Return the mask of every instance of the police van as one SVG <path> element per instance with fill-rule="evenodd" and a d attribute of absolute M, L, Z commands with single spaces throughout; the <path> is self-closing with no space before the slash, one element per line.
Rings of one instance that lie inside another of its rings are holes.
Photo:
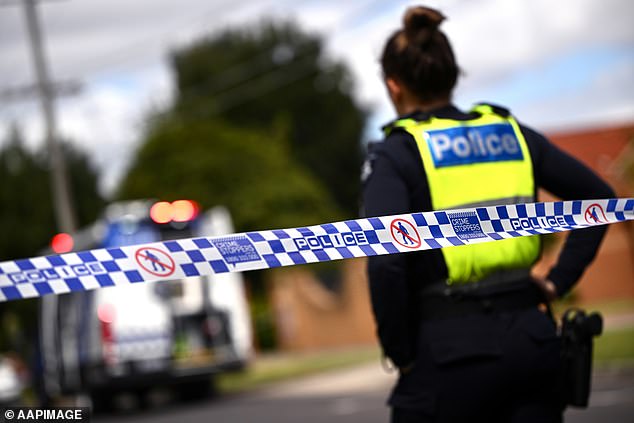
<path fill-rule="evenodd" d="M 159 385 L 176 385 L 179 393 L 186 397 L 202 397 L 210 392 L 212 376 L 216 373 L 244 368 L 252 354 L 252 339 L 249 313 L 242 276 L 239 272 L 150 283 L 128 284 L 88 291 L 41 297 L 40 309 L 41 392 L 46 399 L 86 393 L 95 407 L 105 408 L 113 393 L 127 391 L 137 394 L 142 402 L 150 388 Z M 111 204 L 95 224 L 72 235 L 56 236 L 48 253 L 115 247 L 173 239 L 221 235 L 233 232 L 230 214 L 223 208 L 214 208 L 202 214 L 194 201 L 181 200 L 173 202 L 134 201 Z M 146 267 L 161 272 L 162 262 L 148 254 Z"/>

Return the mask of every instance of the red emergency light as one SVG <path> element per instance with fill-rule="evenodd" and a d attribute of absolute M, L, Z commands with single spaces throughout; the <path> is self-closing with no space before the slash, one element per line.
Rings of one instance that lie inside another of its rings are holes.
<path fill-rule="evenodd" d="M 74 241 L 71 235 L 64 233 L 58 233 L 52 238 L 50 246 L 54 252 L 58 254 L 67 253 L 72 251 L 74 245 Z"/>
<path fill-rule="evenodd" d="M 104 323 L 110 324 L 114 322 L 115 318 L 115 307 L 111 304 L 107 303 L 103 303 L 99 305 L 97 311 L 97 315 L 100 321 Z"/>
<path fill-rule="evenodd" d="M 171 222 L 186 222 L 194 219 L 199 214 L 199 206 L 196 202 L 189 200 L 177 200 L 171 203 L 164 201 L 157 202 L 150 208 L 150 216 L 153 221 L 160 224 L 163 224 Z"/>

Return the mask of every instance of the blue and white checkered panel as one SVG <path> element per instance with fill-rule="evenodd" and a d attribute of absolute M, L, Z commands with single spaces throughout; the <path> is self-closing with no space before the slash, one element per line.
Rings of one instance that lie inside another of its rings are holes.
<path fill-rule="evenodd" d="M 344 240 L 344 235 L 353 231 L 362 232 L 363 228 L 358 221 L 351 221 L 297 228 L 271 232 L 263 235 L 266 240 L 265 248 L 271 251 L 262 251 L 265 258 L 271 267 L 318 262 L 365 256 L 369 250 L 364 251 L 356 245 L 347 245 Z M 257 244 L 259 251 L 262 244 Z"/>
<path fill-rule="evenodd" d="M 134 261 L 132 250 L 128 248 L 128 254 L 119 248 L 104 249 L 96 250 L 95 258 L 101 263 L 107 272 L 104 276 L 98 275 L 97 279 L 103 287 L 108 286 L 112 286 L 125 285 L 142 281 L 142 277 L 138 271 L 138 267 Z"/>
<path fill-rule="evenodd" d="M 618 199 L 618 201 L 610 201 L 608 207 L 608 211 L 614 214 L 618 221 L 622 221 L 626 220 L 631 219 L 634 214 L 634 199 Z M 619 207 L 618 203 L 622 203 Z M 614 209 L 610 210 L 611 206 Z"/>
<path fill-rule="evenodd" d="M 105 267 L 104 264 L 110 265 L 114 263 L 113 258 L 106 250 L 96 250 L 89 252 L 71 253 L 60 256 L 39 257 L 0 264 L 1 273 L 5 277 L 0 277 L 0 300 L 28 298 L 52 293 L 56 294 L 94 289 L 113 284 L 112 279 L 117 280 L 117 265 Z M 113 272 L 109 276 L 108 272 Z"/>
<path fill-rule="evenodd" d="M 186 239 L 175 241 L 166 241 L 164 244 L 167 250 L 184 276 L 189 277 L 206 275 L 215 272 L 211 264 L 219 260 L 222 261 L 222 257 L 209 241 L 202 238 Z"/>
<path fill-rule="evenodd" d="M 253 232 L 222 237 L 184 239 L 133 246 L 103 249 L 0 263 L 0 301 L 10 300 L 144 282 L 301 264 L 446 247 L 515 237 L 564 231 L 595 225 L 634 219 L 634 199 L 611 199 L 510 205 L 376 217 L 290 229 Z M 397 227 L 395 222 L 399 222 L 407 227 Z"/>
<path fill-rule="evenodd" d="M 616 221 L 622 221 L 629 220 L 633 219 L 634 213 L 634 199 L 613 199 L 608 201 L 608 205 L 606 211 L 616 219 Z"/>
<path fill-rule="evenodd" d="M 298 252 L 296 247 L 292 239 L 304 237 L 299 228 L 291 229 L 268 231 L 263 234 L 266 242 L 256 242 L 256 247 L 267 263 L 269 267 L 289 266 L 296 264 L 301 264 L 306 262 L 304 257 Z M 306 232 L 305 228 L 301 229 Z"/>

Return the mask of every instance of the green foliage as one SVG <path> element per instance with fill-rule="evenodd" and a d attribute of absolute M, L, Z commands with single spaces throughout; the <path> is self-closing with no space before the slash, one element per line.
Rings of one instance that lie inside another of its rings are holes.
<path fill-rule="evenodd" d="M 266 296 L 253 296 L 250 302 L 250 312 L 252 316 L 252 322 L 254 331 L 256 335 L 255 342 L 259 351 L 269 351 L 277 349 L 277 343 L 275 323 L 275 319 L 273 315 L 273 311 L 269 305 Z"/>
<path fill-rule="evenodd" d="M 238 231 L 302 226 L 353 217 L 358 213 L 360 164 L 362 151 L 360 141 L 367 114 L 352 99 L 350 74 L 346 68 L 323 57 L 321 39 L 302 31 L 293 24 L 266 23 L 260 26 L 226 31 L 212 38 L 203 39 L 171 55 L 178 92 L 173 107 L 161 114 L 155 113 L 149 117 L 147 133 L 117 194 L 118 199 L 153 198 L 168 200 L 187 198 L 198 200 L 205 209 L 218 204 L 228 207 Z M 275 344 L 271 310 L 267 306 L 267 297 L 261 274 L 251 272 L 251 297 L 257 342 L 262 349 L 274 348 Z"/>
<path fill-rule="evenodd" d="M 13 128 L 9 141 L 0 152 L 0 201 L 3 206 L 0 210 L 0 224 L 4 233 L 0 240 L 0 260 L 23 258 L 33 255 L 41 248 L 45 246 L 47 242 L 54 233 L 53 229 L 55 225 L 50 198 L 50 186 L 47 182 L 47 171 L 34 154 L 25 149 L 22 144 L 21 137 L 17 129 Z"/>
<path fill-rule="evenodd" d="M 35 256 L 45 247 L 56 232 L 49 177 L 47 158 L 44 152 L 31 152 L 24 147 L 21 135 L 18 129 L 14 127 L 0 152 L 0 226 L 3 232 L 0 238 L 0 261 Z M 83 226 L 94 220 L 103 206 L 103 201 L 97 192 L 97 175 L 90 165 L 85 155 L 67 145 L 63 145 L 78 221 Z M 0 351 L 9 349 L 16 350 L 23 354 L 32 347 L 32 338 L 36 325 L 36 300 L 22 300 L 0 304 Z"/>
<path fill-rule="evenodd" d="M 269 132 L 241 129 L 214 120 L 186 122 L 180 119 L 166 119 L 156 125 L 139 151 L 126 179 L 120 189 L 119 195 L 120 199 L 155 198 L 170 200 L 181 198 L 196 199 L 205 208 L 220 204 L 227 206 L 231 211 L 236 227 L 241 230 L 288 227 L 319 223 L 339 214 L 328 200 L 328 194 L 316 179 L 290 159 L 286 138 L 281 130 Z"/>
<path fill-rule="evenodd" d="M 206 119 L 217 117 L 244 128 L 266 129 L 272 123 L 284 118 L 289 128 L 291 160 L 302 164 L 322 182 L 346 217 L 356 216 L 358 210 L 359 174 L 361 155 L 360 141 L 367 112 L 361 109 L 352 98 L 350 73 L 344 65 L 327 60 L 322 53 L 322 42 L 317 36 L 309 35 L 291 23 L 281 24 L 265 23 L 258 27 L 227 31 L 214 38 L 204 39 L 174 54 L 172 60 L 177 80 L 178 96 L 175 107 L 176 114 L 192 119 Z"/>
<path fill-rule="evenodd" d="M 23 145 L 21 136 L 17 128 L 13 128 L 8 140 L 0 151 L 0 201 L 3 206 L 0 210 L 0 224 L 3 230 L 3 235 L 0 239 L 0 260 L 23 258 L 35 255 L 47 244 L 56 232 L 49 177 L 47 157 L 44 151 L 30 152 Z M 84 154 L 67 144 L 63 145 L 76 212 L 80 226 L 93 222 L 104 204 L 97 190 L 97 174 L 92 168 Z"/>

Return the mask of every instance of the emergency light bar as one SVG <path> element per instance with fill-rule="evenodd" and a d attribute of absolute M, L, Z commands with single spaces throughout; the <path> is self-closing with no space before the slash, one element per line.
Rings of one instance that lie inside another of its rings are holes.
<path fill-rule="evenodd" d="M 164 224 L 171 222 L 187 222 L 192 220 L 198 216 L 200 209 L 199 205 L 195 202 L 191 200 L 177 200 L 171 203 L 164 201 L 156 202 L 150 209 L 150 217 L 155 223 Z"/>

